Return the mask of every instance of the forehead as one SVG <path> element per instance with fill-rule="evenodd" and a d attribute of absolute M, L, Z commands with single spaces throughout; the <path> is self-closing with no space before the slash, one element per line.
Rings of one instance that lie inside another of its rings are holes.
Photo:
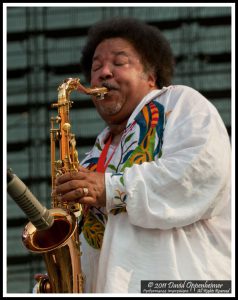
<path fill-rule="evenodd" d="M 133 45 L 128 41 L 122 38 L 110 38 L 104 40 L 100 43 L 98 45 L 95 50 L 93 58 L 95 59 L 97 57 L 106 54 L 114 54 L 114 55 L 126 53 L 130 55 L 131 54 L 133 54 L 135 56 L 139 56 Z"/>

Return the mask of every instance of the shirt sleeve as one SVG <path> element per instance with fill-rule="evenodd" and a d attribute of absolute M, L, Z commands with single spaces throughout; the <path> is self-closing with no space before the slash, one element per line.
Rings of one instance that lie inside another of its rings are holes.
<path fill-rule="evenodd" d="M 126 206 L 127 192 L 126 188 L 124 184 L 124 173 L 117 173 L 113 174 L 109 173 L 105 173 L 106 193 L 106 197 L 107 199 L 106 204 L 106 208 L 108 212 L 109 212 L 114 209 L 123 208 Z"/>
<path fill-rule="evenodd" d="M 192 89 L 188 88 L 176 94 L 177 98 L 164 130 L 164 138 L 161 157 L 155 161 L 148 162 L 125 169 L 124 173 L 112 174 L 105 174 L 107 195 L 107 210 L 109 211 L 114 208 L 126 206 L 128 217 L 131 223 L 140 227 L 167 229 L 184 226 L 195 222 L 201 219 L 206 219 L 221 213 L 227 203 L 229 196 L 230 158 L 230 141 L 224 124 L 215 107 L 200 94 Z M 172 102 L 175 98 L 169 97 Z"/>

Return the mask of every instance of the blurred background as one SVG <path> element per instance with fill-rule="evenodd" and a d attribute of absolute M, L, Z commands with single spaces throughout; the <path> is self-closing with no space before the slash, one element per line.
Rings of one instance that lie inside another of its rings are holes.
<path fill-rule="evenodd" d="M 74 77 L 80 78 L 83 85 L 89 86 L 82 76 L 79 63 L 88 28 L 97 21 L 117 16 L 136 17 L 160 28 L 170 42 L 176 58 L 177 67 L 173 83 L 187 85 L 196 89 L 211 101 L 219 111 L 228 131 L 231 137 L 231 7 L 145 7 L 78 7 L 36 7 L 23 5 L 19 7 L 7 7 L 6 11 L 7 25 L 7 126 L 7 167 L 11 167 L 17 175 L 22 179 L 44 206 L 50 207 L 51 180 L 50 167 L 50 117 L 56 115 L 57 111 L 50 106 L 52 102 L 57 102 L 57 88 L 65 78 Z M 7 274 L 3 274 L 7 282 L 7 293 L 30 293 L 34 284 L 34 273 L 45 272 L 45 268 L 41 256 L 29 253 L 22 244 L 21 238 L 24 225 L 28 222 L 24 214 L 12 199 L 6 194 L 7 208 Z M 94 143 L 96 135 L 105 125 L 97 113 L 88 96 L 73 91 L 71 98 L 74 102 L 70 114 L 73 131 L 76 135 L 79 158 L 80 160 Z"/>

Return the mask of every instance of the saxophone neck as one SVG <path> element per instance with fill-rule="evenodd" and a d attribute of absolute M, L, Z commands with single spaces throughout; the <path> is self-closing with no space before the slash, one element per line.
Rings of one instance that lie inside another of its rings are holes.
<path fill-rule="evenodd" d="M 105 94 L 109 93 L 108 92 L 108 89 L 105 87 L 100 87 L 88 88 L 82 85 L 79 78 L 69 78 L 68 80 L 67 78 L 59 88 L 67 94 L 67 93 L 71 93 L 72 90 L 76 90 L 79 92 L 89 95 L 95 96 L 101 99 L 103 99 Z M 66 96 L 67 98 L 67 95 L 63 95 Z"/>

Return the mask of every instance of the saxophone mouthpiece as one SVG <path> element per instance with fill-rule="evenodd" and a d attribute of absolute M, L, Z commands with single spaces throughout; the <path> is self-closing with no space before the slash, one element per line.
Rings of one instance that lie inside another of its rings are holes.
<path fill-rule="evenodd" d="M 108 89 L 105 87 L 96 88 L 98 87 L 94 88 L 90 89 L 90 90 L 89 94 L 94 95 L 96 98 L 96 100 L 100 100 L 99 101 L 104 99 L 105 94 L 109 93 L 108 92 Z"/>
<path fill-rule="evenodd" d="M 106 93 L 100 93 L 96 95 L 96 100 L 100 101 L 105 99 L 104 98 L 104 97 Z"/>

